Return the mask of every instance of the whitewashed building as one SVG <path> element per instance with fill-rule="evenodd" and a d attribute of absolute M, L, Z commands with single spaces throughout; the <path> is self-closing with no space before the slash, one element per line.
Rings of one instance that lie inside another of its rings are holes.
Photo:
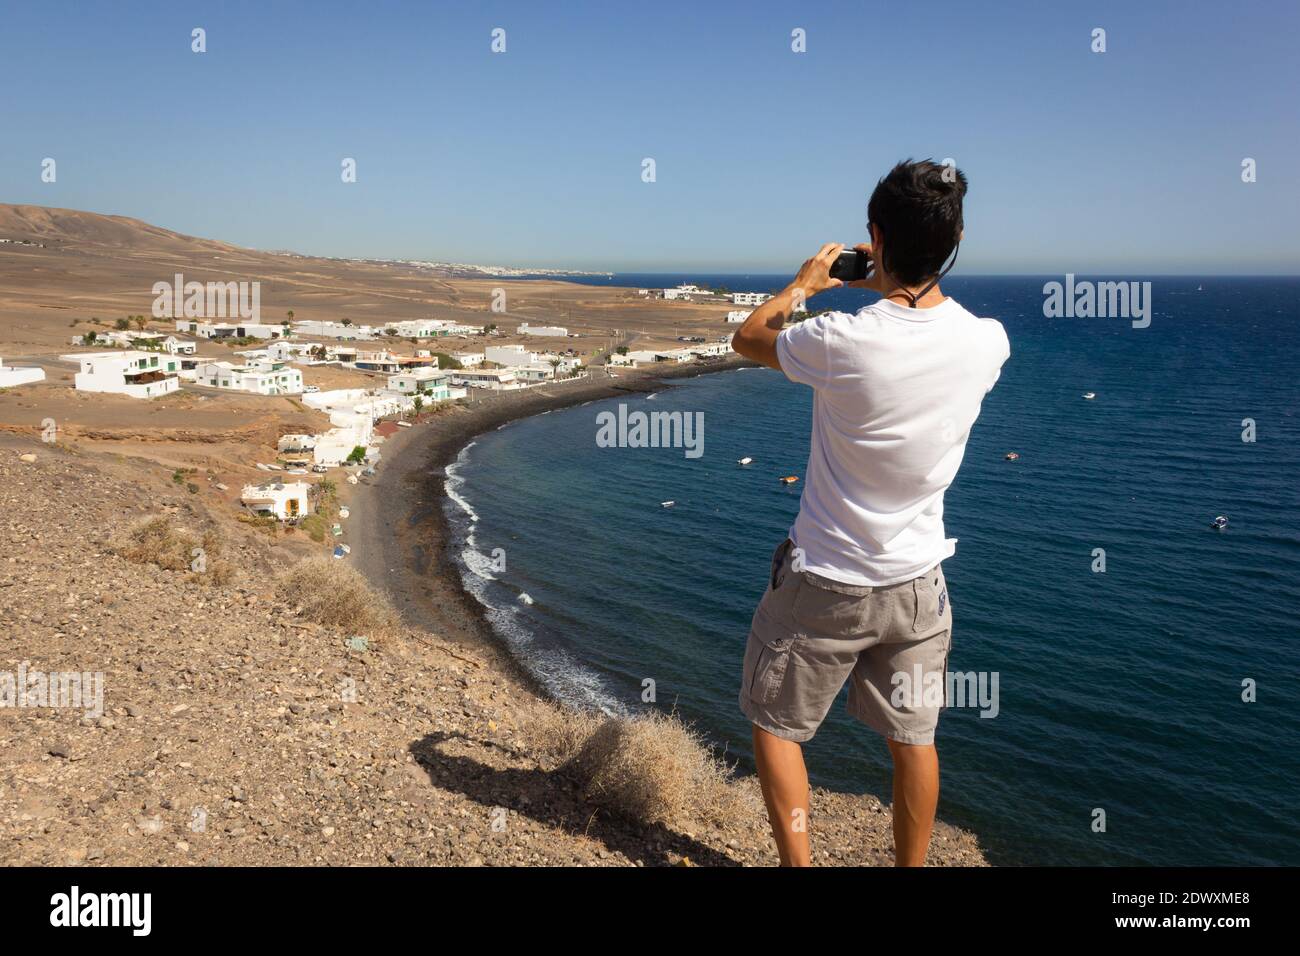
<path fill-rule="evenodd" d="M 377 330 L 368 325 L 345 325 L 340 322 L 320 320 L 302 320 L 294 323 L 293 327 L 296 334 L 310 336 L 348 340 L 368 340 L 376 337 Z"/>
<path fill-rule="evenodd" d="M 508 390 L 522 387 L 513 369 L 461 369 L 451 371 L 451 381 L 453 385 L 475 388 L 482 388 L 494 390 Z"/>
<path fill-rule="evenodd" d="M 279 362 L 257 361 L 238 366 L 223 361 L 198 362 L 195 373 L 195 384 L 216 388 L 248 392 L 263 395 L 280 395 L 301 394 L 303 390 L 303 380 L 301 371 Z"/>
<path fill-rule="evenodd" d="M 726 322 L 730 324 L 735 324 L 742 323 L 752 314 L 752 310 L 732 310 L 727 313 Z"/>
<path fill-rule="evenodd" d="M 249 322 L 207 322 L 188 319 L 177 319 L 175 330 L 208 339 L 237 338 L 259 338 L 268 339 L 279 338 L 289 333 L 288 326 Z"/>
<path fill-rule="evenodd" d="M 521 335 L 548 337 L 568 337 L 569 333 L 567 327 L 549 326 L 532 326 L 527 323 L 523 323 L 517 327 L 517 333 Z"/>
<path fill-rule="evenodd" d="M 761 305 L 773 297 L 771 294 L 754 292 L 738 292 L 731 294 L 731 300 L 733 305 L 743 305 L 756 306 Z"/>
<path fill-rule="evenodd" d="M 245 485 L 242 490 L 241 501 L 253 513 L 273 516 L 280 520 L 292 520 L 307 515 L 309 511 L 309 494 L 310 484 L 306 482 L 294 482 L 286 483 L 278 481 L 261 485 Z"/>
<path fill-rule="evenodd" d="M 388 377 L 388 389 L 410 395 L 421 394 L 426 401 L 444 401 L 449 397 L 448 390 L 450 382 L 450 372 L 434 368 L 425 367 L 404 371 Z"/>
<path fill-rule="evenodd" d="M 176 391 L 179 387 L 179 361 L 175 356 L 143 351 L 113 351 L 64 355 L 63 360 L 78 363 L 81 369 L 74 377 L 74 387 L 81 391 L 120 394 L 136 398 L 154 398 Z"/>
<path fill-rule="evenodd" d="M 36 367 L 21 367 L 5 366 L 2 359 L 0 359 L 0 388 L 17 386 L 41 381 L 45 379 L 45 373 L 43 369 Z"/>
<path fill-rule="evenodd" d="M 423 339 L 445 337 L 453 335 L 479 334 L 483 328 L 459 323 L 450 320 L 426 319 L 389 322 L 383 328 L 401 337 Z"/>
<path fill-rule="evenodd" d="M 484 360 L 504 366 L 529 365 L 541 362 L 541 354 L 527 349 L 521 345 L 505 345 L 503 346 L 487 346 L 484 350 Z"/>

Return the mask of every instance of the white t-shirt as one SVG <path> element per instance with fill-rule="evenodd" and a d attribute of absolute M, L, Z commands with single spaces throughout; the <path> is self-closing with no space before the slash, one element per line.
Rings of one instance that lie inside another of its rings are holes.
<path fill-rule="evenodd" d="M 787 378 L 815 389 L 810 456 L 799 513 L 789 535 L 801 551 L 803 569 L 849 585 L 886 586 L 922 575 L 955 552 L 955 541 L 944 538 L 943 496 L 958 470 L 984 395 L 992 388 L 1010 351 L 1007 335 L 999 321 L 975 317 L 950 298 L 929 309 L 912 309 L 884 299 L 853 314 L 832 311 L 784 328 L 777 340 L 778 359 Z"/>

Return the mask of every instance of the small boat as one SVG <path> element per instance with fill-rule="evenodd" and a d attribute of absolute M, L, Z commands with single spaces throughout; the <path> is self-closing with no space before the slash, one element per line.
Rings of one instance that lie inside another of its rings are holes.
<path fill-rule="evenodd" d="M 1087 400 L 1092 400 L 1096 398 L 1096 393 L 1090 391 L 1084 393 L 1082 397 Z"/>
<path fill-rule="evenodd" d="M 668 500 L 660 503 L 662 508 L 670 508 L 676 505 L 675 500 Z"/>
<path fill-rule="evenodd" d="M 1196 291 L 1200 292 L 1204 291 L 1203 286 L 1204 285 L 1198 284 L 1198 287 Z"/>
<path fill-rule="evenodd" d="M 1012 461 L 1018 460 L 1020 456 L 1015 452 L 1010 452 L 1005 455 L 1005 460 Z"/>
<path fill-rule="evenodd" d="M 1218 516 L 1211 522 L 1210 527 L 1214 530 L 1224 530 L 1228 525 L 1228 517 L 1221 515 Z"/>
<path fill-rule="evenodd" d="M 790 485 L 795 483 L 799 481 L 799 477 L 792 475 L 790 476 L 783 476 L 778 480 L 784 484 Z"/>
<path fill-rule="evenodd" d="M 656 391 L 655 393 L 651 393 L 646 396 L 646 400 L 652 400 L 656 398 L 658 393 Z"/>
<path fill-rule="evenodd" d="M 738 460 L 738 464 L 742 466 L 746 466 L 752 463 L 753 459 L 747 456 Z"/>

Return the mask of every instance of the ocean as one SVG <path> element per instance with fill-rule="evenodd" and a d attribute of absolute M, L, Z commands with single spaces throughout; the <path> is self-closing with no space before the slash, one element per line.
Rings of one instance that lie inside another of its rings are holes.
<path fill-rule="evenodd" d="M 944 564 L 954 610 L 953 671 L 998 674 L 997 715 L 950 707 L 936 736 L 942 767 L 941 818 L 976 832 L 993 864 L 1300 864 L 1300 827 L 1294 815 L 1300 767 L 1300 626 L 1300 279 L 1155 277 L 1151 326 L 1134 329 L 1128 319 L 1044 318 L 1044 277 L 974 277 L 945 279 L 943 290 L 977 314 L 999 318 L 1008 330 L 1013 353 L 974 428 L 961 472 L 946 496 L 946 524 L 958 552 Z M 749 619 L 764 588 L 769 558 L 797 513 L 801 485 L 783 486 L 778 476 L 805 474 L 811 393 L 769 369 L 707 374 L 649 396 L 600 401 L 519 421 L 478 438 L 448 470 L 448 511 L 465 580 L 507 644 L 559 698 L 613 712 L 653 707 L 682 714 L 743 771 L 752 770 L 749 727 L 735 700 Z M 884 742 L 843 713 L 843 695 L 805 753 L 814 784 L 889 797 L 890 763 Z M 703 413 L 703 455 L 689 458 L 680 448 L 598 448 L 596 415 L 622 402 L 632 409 Z M 685 281 L 757 290 L 780 288 L 783 276 L 615 276 L 614 284 L 663 286 Z M 811 307 L 856 309 L 874 296 L 836 289 L 811 301 Z M 1231 522 L 1221 533 L 1208 527 L 1218 514 Z"/>

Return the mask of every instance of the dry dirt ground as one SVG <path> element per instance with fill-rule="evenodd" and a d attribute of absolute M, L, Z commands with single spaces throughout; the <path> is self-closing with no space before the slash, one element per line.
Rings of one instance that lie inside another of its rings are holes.
<path fill-rule="evenodd" d="M 88 699 L 78 707 L 5 707 L 0 710 L 0 862 L 12 864 L 174 865 L 237 864 L 742 865 L 775 861 L 753 778 L 736 780 L 738 812 L 720 823 L 642 826 L 589 803 L 581 783 L 528 748 L 526 731 L 545 705 L 480 648 L 465 646 L 440 633 L 436 622 L 360 646 L 342 632 L 308 623 L 273 594 L 276 571 L 320 550 L 300 534 L 274 536 L 235 521 L 207 486 L 190 493 L 160 465 L 74 443 L 50 444 L 9 433 L 0 438 L 0 673 L 103 673 L 103 713 Z M 890 863 L 890 812 L 876 800 L 817 791 L 811 825 L 818 862 L 828 864 Z M 172 571 L 128 560 L 114 548 L 142 518 L 158 515 L 215 543 L 213 560 L 235 570 L 222 584 L 209 572 Z M 933 864 L 980 865 L 983 858 L 972 835 L 941 824 L 931 849 Z"/>

